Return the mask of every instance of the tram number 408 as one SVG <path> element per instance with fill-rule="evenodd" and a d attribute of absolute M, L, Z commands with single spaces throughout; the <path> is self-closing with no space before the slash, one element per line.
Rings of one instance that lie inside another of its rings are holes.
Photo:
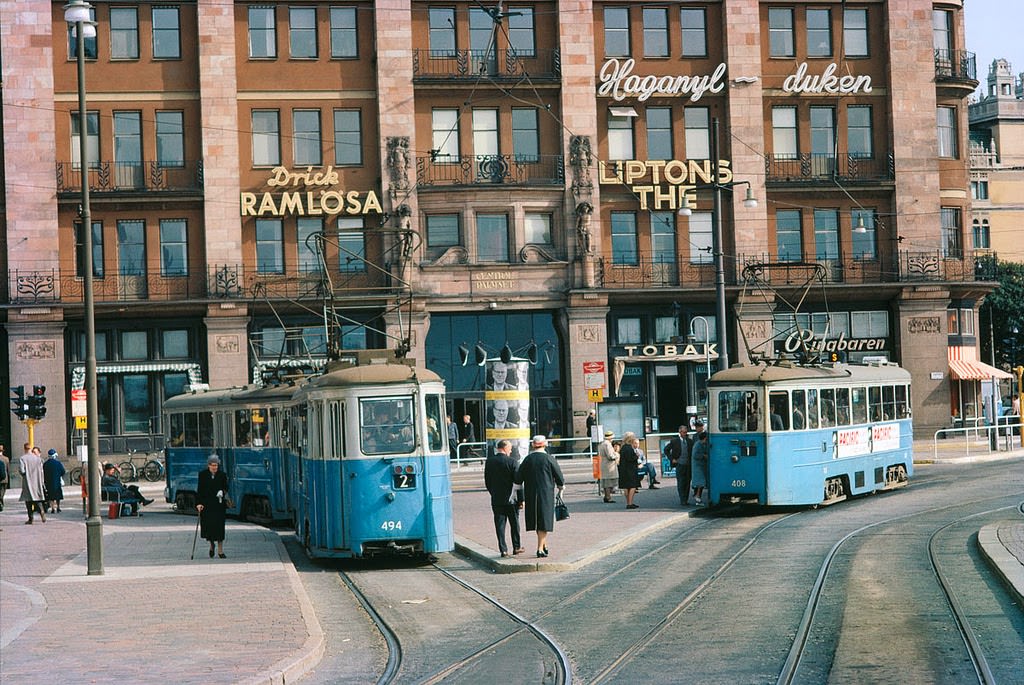
<path fill-rule="evenodd" d="M 746 480 L 739 479 L 731 481 L 731 486 L 734 487 L 746 487 L 747 483 Z"/>

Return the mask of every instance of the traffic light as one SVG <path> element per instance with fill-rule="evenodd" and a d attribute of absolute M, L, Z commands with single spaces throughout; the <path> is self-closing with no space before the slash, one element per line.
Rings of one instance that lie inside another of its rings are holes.
<path fill-rule="evenodd" d="M 36 420 L 40 420 L 44 418 L 46 414 L 46 396 L 45 398 L 46 386 L 34 385 L 31 397 L 27 398 L 28 412 L 28 418 Z"/>
<path fill-rule="evenodd" d="M 11 387 L 12 397 L 11 396 L 12 412 L 17 416 L 19 420 L 23 420 L 26 418 L 28 411 L 28 405 L 26 404 L 24 386 Z"/>

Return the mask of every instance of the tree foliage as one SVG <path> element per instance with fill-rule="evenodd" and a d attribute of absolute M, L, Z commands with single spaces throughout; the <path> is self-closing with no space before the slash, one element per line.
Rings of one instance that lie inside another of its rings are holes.
<path fill-rule="evenodd" d="M 999 282 L 1000 286 L 987 296 L 981 308 L 980 315 L 982 359 L 988 361 L 992 359 L 991 348 L 994 340 L 996 365 L 1006 370 L 1015 365 L 1024 364 L 1024 264 L 1011 262 L 995 261 L 991 266 L 993 271 L 991 280 Z M 1016 327 L 1018 334 L 1012 333 Z"/>

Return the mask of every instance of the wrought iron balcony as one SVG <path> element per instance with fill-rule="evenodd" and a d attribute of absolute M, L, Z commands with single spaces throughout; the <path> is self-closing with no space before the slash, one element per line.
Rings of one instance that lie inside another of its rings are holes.
<path fill-rule="evenodd" d="M 465 156 L 454 158 L 437 155 L 416 158 L 417 183 L 420 187 L 445 186 L 511 185 L 516 186 L 541 185 L 563 185 L 565 176 L 564 159 L 561 155 L 499 155 Z"/>
<path fill-rule="evenodd" d="M 475 81 L 479 79 L 485 81 L 510 82 L 520 81 L 527 75 L 532 82 L 551 82 L 560 80 L 560 52 L 556 49 L 537 50 L 531 55 L 509 48 L 502 50 L 453 50 L 449 51 L 422 49 L 413 51 L 413 81 L 419 83 L 454 81 Z"/>
<path fill-rule="evenodd" d="M 770 183 L 789 184 L 802 184 L 831 183 L 836 180 L 846 184 L 861 184 L 893 181 L 895 176 L 895 161 L 891 153 L 883 157 L 874 157 L 870 158 L 853 154 L 835 156 L 827 154 L 802 153 L 794 157 L 765 155 L 766 182 Z"/>
<path fill-rule="evenodd" d="M 936 49 L 934 53 L 935 69 L 935 77 L 937 82 L 973 82 L 972 89 L 977 86 L 976 58 L 975 53 L 961 50 L 950 50 Z"/>
<path fill-rule="evenodd" d="M 190 193 L 201 192 L 203 188 L 203 161 L 184 162 L 181 166 L 170 166 L 157 162 L 124 163 L 109 161 L 99 161 L 90 165 L 87 174 L 90 191 L 94 193 Z M 57 192 L 63 195 L 80 192 L 82 185 L 81 164 L 69 162 L 58 162 L 56 168 Z"/>

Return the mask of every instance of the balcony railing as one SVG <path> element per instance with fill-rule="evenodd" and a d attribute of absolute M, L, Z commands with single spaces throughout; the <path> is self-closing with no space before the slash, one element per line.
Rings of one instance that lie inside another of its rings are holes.
<path fill-rule="evenodd" d="M 949 50 L 938 49 L 934 50 L 935 72 L 936 81 L 964 81 L 977 82 L 976 73 L 976 58 L 975 53 L 961 50 Z"/>
<path fill-rule="evenodd" d="M 457 50 L 445 51 L 421 49 L 413 52 L 413 77 L 415 82 L 492 80 L 501 82 L 518 81 L 529 75 L 531 82 L 546 81 L 557 81 L 560 77 L 560 52 L 556 49 L 538 50 L 531 54 L 524 54 L 511 48 L 501 50 Z"/>
<path fill-rule="evenodd" d="M 125 274 L 109 273 L 93 279 L 96 303 L 143 301 L 184 301 L 230 299 L 320 299 L 326 290 L 318 272 L 303 272 L 284 274 L 268 274 L 240 265 L 219 265 L 184 276 L 162 276 L 158 273 L 144 274 Z M 11 303 L 23 306 L 82 302 L 84 297 L 83 281 L 75 271 L 52 270 L 10 271 L 8 282 Z M 334 272 L 331 279 L 337 289 L 363 297 L 393 292 L 386 273 L 371 270 L 364 272 Z"/>
<path fill-rule="evenodd" d="M 439 155 L 418 157 L 416 161 L 417 184 L 421 187 L 429 186 L 532 185 L 562 185 L 565 177 L 564 160 L 561 155 L 500 155 L 466 156 L 453 159 Z"/>
<path fill-rule="evenodd" d="M 892 153 L 882 157 L 870 158 L 852 154 L 835 156 L 826 154 L 803 153 L 793 157 L 765 156 L 766 182 L 806 184 L 839 181 L 848 184 L 885 182 L 894 180 L 895 175 L 895 162 Z"/>
<path fill-rule="evenodd" d="M 182 166 L 168 166 L 158 162 L 124 163 L 109 161 L 100 161 L 90 165 L 87 175 L 90 191 L 94 193 L 179 192 L 192 192 L 201 191 L 203 187 L 203 161 L 184 162 Z M 79 193 L 82 186 L 81 164 L 69 162 L 58 162 L 56 167 L 57 193 Z"/>

